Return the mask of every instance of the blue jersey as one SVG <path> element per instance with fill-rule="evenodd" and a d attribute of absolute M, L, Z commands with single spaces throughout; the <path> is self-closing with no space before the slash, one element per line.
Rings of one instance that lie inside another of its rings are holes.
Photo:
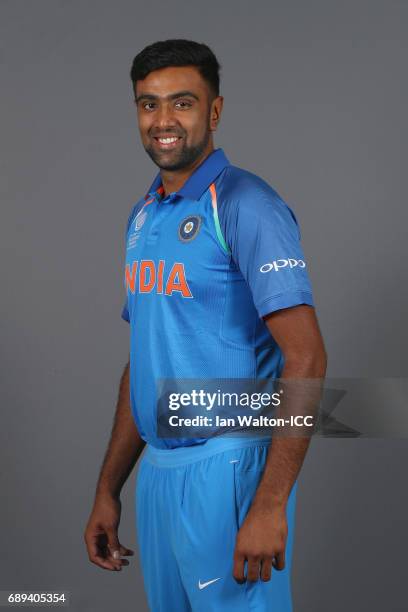
<path fill-rule="evenodd" d="M 300 233 L 295 215 L 274 189 L 255 174 L 230 164 L 222 149 L 217 148 L 193 172 L 180 190 L 164 197 L 159 172 L 148 192 L 133 208 L 129 216 L 126 233 L 125 285 L 127 297 L 121 316 L 130 323 L 130 399 L 132 411 L 141 437 L 156 448 L 169 448 L 206 442 L 203 438 L 162 439 L 157 436 L 157 406 L 156 381 L 161 378 L 184 379 L 278 378 L 283 368 L 283 355 L 262 318 L 271 312 L 301 304 L 314 305 L 304 256 L 300 243 Z"/>

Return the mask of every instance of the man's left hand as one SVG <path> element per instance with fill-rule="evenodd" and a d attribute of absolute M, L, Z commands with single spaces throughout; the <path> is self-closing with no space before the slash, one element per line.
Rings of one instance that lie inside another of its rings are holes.
<path fill-rule="evenodd" d="M 269 581 L 271 577 L 272 565 L 278 570 L 283 570 L 285 566 L 285 552 L 288 529 L 285 508 L 281 506 L 275 507 L 258 507 L 254 504 L 250 509 L 237 535 L 234 556 L 234 563 L 233 576 L 237 582 L 242 583 L 246 581 L 257 581 L 260 577 L 262 581 Z M 245 561 L 247 561 L 247 576 L 245 576 L 244 569 Z"/>

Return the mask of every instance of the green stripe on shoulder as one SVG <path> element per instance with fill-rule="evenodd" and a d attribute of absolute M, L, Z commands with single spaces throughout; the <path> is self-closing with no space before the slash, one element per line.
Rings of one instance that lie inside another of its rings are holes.
<path fill-rule="evenodd" d="M 230 249 L 229 249 L 222 232 L 219 220 L 217 202 L 216 191 L 214 182 L 210 186 L 210 191 L 212 200 L 213 216 L 217 237 L 221 246 L 226 254 L 230 254 Z"/>

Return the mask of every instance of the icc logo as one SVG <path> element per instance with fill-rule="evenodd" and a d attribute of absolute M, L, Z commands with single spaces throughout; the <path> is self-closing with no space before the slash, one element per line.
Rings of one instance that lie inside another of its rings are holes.
<path fill-rule="evenodd" d="M 147 212 L 142 210 L 136 215 L 134 223 L 134 231 L 136 232 L 140 230 L 145 222 L 147 216 Z"/>

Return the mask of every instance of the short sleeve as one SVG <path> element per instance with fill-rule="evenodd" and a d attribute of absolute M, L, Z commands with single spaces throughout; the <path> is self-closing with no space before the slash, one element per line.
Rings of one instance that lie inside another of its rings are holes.
<path fill-rule="evenodd" d="M 128 299 L 126 295 L 126 298 L 122 308 L 121 315 L 122 319 L 130 323 L 130 319 L 128 305 Z M 132 220 L 134 217 L 137 206 L 136 204 L 132 209 L 128 218 L 126 227 L 125 242 L 125 246 L 127 243 L 127 239 L 130 227 Z"/>
<path fill-rule="evenodd" d="M 232 199 L 223 203 L 220 218 L 220 223 L 226 243 L 230 249 L 232 258 L 247 282 L 251 291 L 254 303 L 260 317 L 277 310 L 303 304 L 314 306 L 311 286 L 307 270 L 307 265 L 300 241 L 300 232 L 295 214 L 271 187 L 271 194 L 265 191 L 255 192 L 252 198 Z"/>

